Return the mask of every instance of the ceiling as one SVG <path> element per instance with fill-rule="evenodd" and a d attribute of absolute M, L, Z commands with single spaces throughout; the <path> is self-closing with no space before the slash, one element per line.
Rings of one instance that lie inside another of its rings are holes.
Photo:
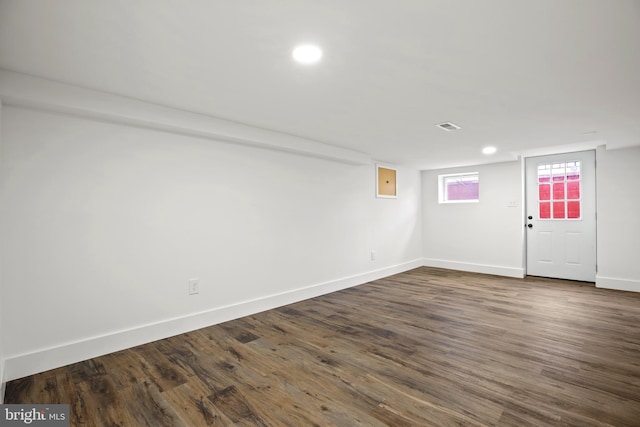
<path fill-rule="evenodd" d="M 379 0 L 188 0 L 0 0 L 0 68 L 11 70 L 185 110 L 236 121 L 366 153 L 377 160 L 418 169 L 426 169 L 509 160 L 519 154 L 561 146 L 571 147 L 606 143 L 609 149 L 640 144 L 640 0 L 404 0 L 395 2 Z M 292 62 L 291 49 L 300 42 L 315 42 L 325 51 L 321 62 L 310 67 Z M 433 125 L 450 120 L 463 129 L 446 133 Z M 480 152 L 485 145 L 497 146 L 497 153 L 487 157 Z"/>

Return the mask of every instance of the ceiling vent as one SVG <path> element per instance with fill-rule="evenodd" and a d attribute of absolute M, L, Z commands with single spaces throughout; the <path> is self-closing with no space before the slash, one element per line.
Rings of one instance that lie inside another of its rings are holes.
<path fill-rule="evenodd" d="M 462 128 L 461 127 L 451 122 L 446 122 L 438 124 L 435 126 L 447 132 L 458 130 Z"/>

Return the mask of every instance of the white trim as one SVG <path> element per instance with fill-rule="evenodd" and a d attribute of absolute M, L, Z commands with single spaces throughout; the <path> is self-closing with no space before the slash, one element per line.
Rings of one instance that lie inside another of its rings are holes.
<path fill-rule="evenodd" d="M 454 270 L 479 273 L 518 278 L 524 278 L 524 268 L 519 268 L 500 266 L 452 261 L 436 259 L 424 258 L 423 261 L 423 265 L 429 267 L 435 267 Z"/>
<path fill-rule="evenodd" d="M 636 292 L 640 292 L 640 280 L 627 279 L 608 277 L 596 275 L 596 287 L 600 288 L 609 289 L 628 291 Z"/>
<path fill-rule="evenodd" d="M 306 287 L 195 313 L 88 338 L 38 350 L 33 352 L 6 357 L 5 381 L 8 381 L 114 352 L 194 330 L 268 310 L 358 285 L 423 266 L 422 258 L 396 265 Z"/>
<path fill-rule="evenodd" d="M 447 200 L 439 201 L 439 204 L 462 204 L 475 203 L 479 203 L 480 200 L 478 199 L 464 199 L 462 200 Z"/>
<path fill-rule="evenodd" d="M 522 220 L 522 225 L 520 234 L 521 250 L 521 263 L 523 267 L 523 276 L 526 276 L 527 272 L 526 268 L 527 264 L 527 229 L 526 225 L 527 217 L 526 210 L 527 212 L 526 199 L 526 159 L 523 157 L 518 157 L 521 165 L 520 175 L 521 183 L 520 187 L 521 191 L 520 196 L 520 217 Z"/>
<path fill-rule="evenodd" d="M 292 135 L 277 132 L 223 119 L 166 107 L 124 97 L 34 77 L 23 74 L 0 69 L 0 99 L 4 105 L 40 110 L 112 123 L 156 130 L 222 142 L 233 143 L 336 161 L 356 165 L 368 165 L 372 162 L 369 155 L 359 152 Z"/>
<path fill-rule="evenodd" d="M 602 145 L 606 145 L 606 141 L 601 139 L 595 139 L 587 141 L 571 144 L 550 146 L 525 150 L 515 153 L 526 159 L 527 158 L 570 153 L 593 150 Z"/>
<path fill-rule="evenodd" d="M 0 359 L 0 403 L 1 405 L 4 401 L 5 392 L 6 388 L 5 375 L 5 361 L 4 359 Z"/>

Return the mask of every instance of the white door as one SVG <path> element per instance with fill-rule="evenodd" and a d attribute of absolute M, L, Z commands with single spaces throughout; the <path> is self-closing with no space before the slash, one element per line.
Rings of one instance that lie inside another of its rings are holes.
<path fill-rule="evenodd" d="M 527 274 L 529 275 L 595 282 L 596 268 L 596 201 L 595 178 L 595 151 L 579 152 L 537 157 L 526 158 Z"/>

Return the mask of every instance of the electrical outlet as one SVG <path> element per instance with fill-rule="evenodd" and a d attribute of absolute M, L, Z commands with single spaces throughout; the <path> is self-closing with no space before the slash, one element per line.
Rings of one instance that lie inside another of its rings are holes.
<path fill-rule="evenodd" d="M 370 255 L 371 261 L 375 261 L 376 259 L 376 251 L 374 251 L 372 250 Z"/>
<path fill-rule="evenodd" d="M 517 207 L 517 201 L 513 200 L 509 200 L 508 203 L 508 207 Z"/>
<path fill-rule="evenodd" d="M 189 279 L 188 282 L 188 294 L 191 295 L 199 294 L 199 279 L 195 278 L 196 279 Z"/>

